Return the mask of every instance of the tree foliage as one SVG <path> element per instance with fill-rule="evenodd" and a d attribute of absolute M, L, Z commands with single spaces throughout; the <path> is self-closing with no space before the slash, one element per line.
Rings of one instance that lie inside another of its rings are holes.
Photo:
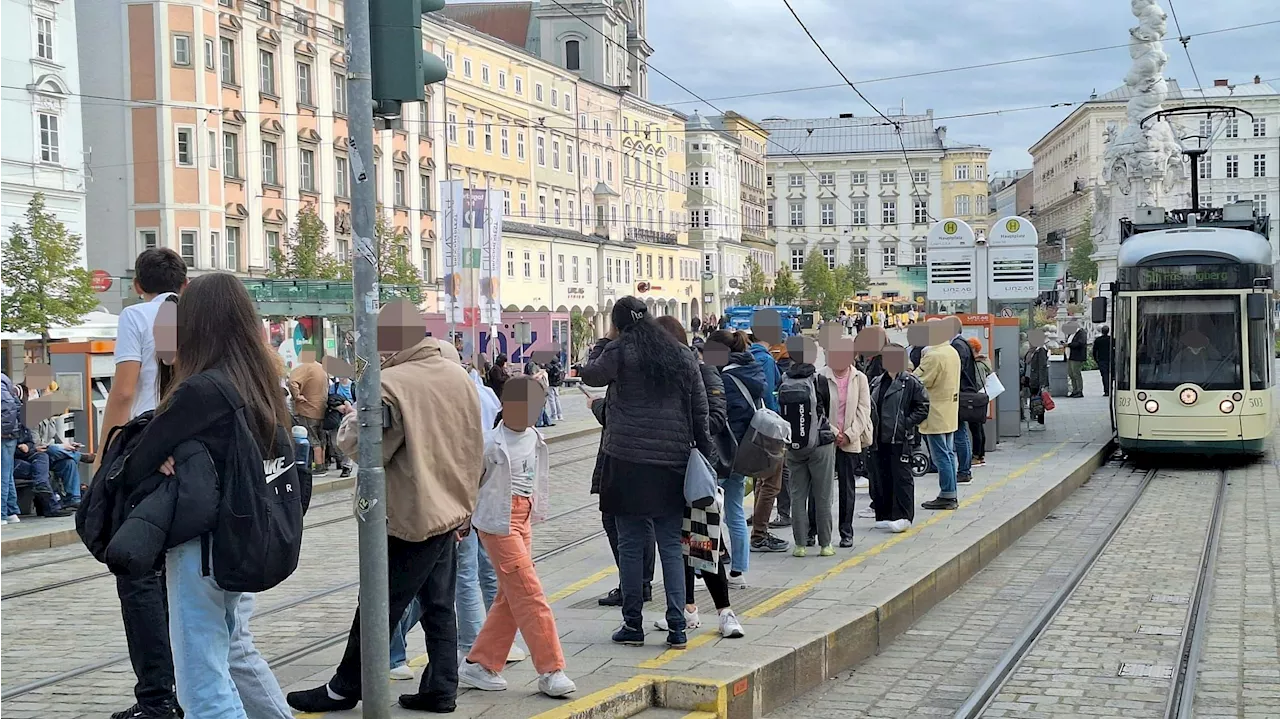
<path fill-rule="evenodd" d="M 280 247 L 270 248 L 272 267 L 269 277 L 287 279 L 339 279 L 343 274 L 342 264 L 329 251 L 328 228 L 312 206 L 306 206 L 298 212 L 294 223 Z"/>
<path fill-rule="evenodd" d="M 742 305 L 752 306 L 765 304 L 771 295 L 771 290 L 769 286 L 767 277 L 758 263 L 752 258 L 747 258 L 748 278 L 739 296 L 739 300 Z"/>
<path fill-rule="evenodd" d="M 421 301 L 421 276 L 413 261 L 407 233 L 397 231 L 390 223 L 384 213 L 378 212 L 375 222 L 374 235 L 375 254 L 379 279 L 382 285 L 394 285 L 408 288 L 408 297 L 416 303 Z"/>
<path fill-rule="evenodd" d="M 1067 266 L 1069 276 L 1078 280 L 1083 283 L 1093 282 L 1097 279 L 1098 271 L 1097 263 L 1090 256 L 1095 252 L 1095 247 L 1092 237 L 1092 218 L 1088 218 L 1079 234 L 1072 243 Z"/>
<path fill-rule="evenodd" d="M 571 346 L 570 364 L 584 357 L 593 340 L 593 330 L 591 322 L 581 311 L 572 311 L 570 319 Z"/>
<path fill-rule="evenodd" d="M 48 332 L 51 327 L 78 325 L 83 316 L 94 309 L 98 303 L 91 282 L 91 273 L 80 265 L 80 252 L 83 242 L 81 236 L 70 233 L 54 214 L 45 210 L 45 199 L 42 193 L 36 193 L 29 203 L 25 223 L 13 223 L 5 247 L 3 265 L 0 276 L 5 287 L 2 318 L 4 332 L 37 332 L 47 344 Z"/>
<path fill-rule="evenodd" d="M 843 301 L 855 298 L 859 291 L 870 291 L 870 275 L 865 263 L 851 261 L 835 271 L 837 285 Z"/>
<path fill-rule="evenodd" d="M 800 297 L 801 289 L 788 269 L 780 268 L 776 274 L 772 290 L 773 301 L 780 305 L 792 305 Z"/>

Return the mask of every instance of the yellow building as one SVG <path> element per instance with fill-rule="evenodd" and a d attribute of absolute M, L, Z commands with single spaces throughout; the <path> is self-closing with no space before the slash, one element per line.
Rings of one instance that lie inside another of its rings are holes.
<path fill-rule="evenodd" d="M 945 154 L 941 162 L 942 182 L 942 217 L 957 218 L 966 221 L 977 234 L 985 235 L 989 228 L 988 205 L 988 163 L 991 150 L 980 146 L 949 143 L 944 150 Z"/>

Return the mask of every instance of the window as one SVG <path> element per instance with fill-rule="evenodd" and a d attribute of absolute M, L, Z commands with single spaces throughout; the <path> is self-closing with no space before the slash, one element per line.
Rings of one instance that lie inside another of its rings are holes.
<path fill-rule="evenodd" d="M 492 153 L 493 149 L 493 144 L 492 123 L 486 123 L 484 127 L 484 149 L 486 153 Z"/>
<path fill-rule="evenodd" d="M 40 141 L 40 158 L 42 162 L 53 163 L 60 162 L 59 118 L 55 115 L 46 113 L 38 113 L 38 118 Z"/>
<path fill-rule="evenodd" d="M 466 78 L 472 78 L 472 64 L 470 59 L 464 57 L 463 62 L 463 76 Z"/>
<path fill-rule="evenodd" d="M 882 224 L 887 225 L 896 224 L 896 202 L 892 200 L 884 200 L 882 203 Z"/>
<path fill-rule="evenodd" d="M 539 196 L 538 200 L 539 208 L 539 221 L 545 223 L 547 219 L 547 205 L 545 196 Z"/>
<path fill-rule="evenodd" d="M 345 30 L 343 26 L 335 24 L 332 24 L 331 34 L 335 43 L 341 45 L 345 45 Z"/>
<path fill-rule="evenodd" d="M 334 72 L 334 109 L 336 113 L 345 115 L 347 111 L 347 103 L 346 78 L 344 73 L 340 72 Z"/>
<path fill-rule="evenodd" d="M 344 198 L 349 196 L 349 181 L 348 162 L 345 157 L 335 157 L 335 196 Z"/>
<path fill-rule="evenodd" d="M 219 267 L 218 256 L 220 250 L 219 246 L 221 240 L 220 233 L 216 231 L 212 231 L 210 234 L 210 267 L 215 269 Z"/>
<path fill-rule="evenodd" d="M 552 153 L 553 169 L 560 170 L 560 142 L 557 140 L 553 140 L 552 145 Z"/>
<path fill-rule="evenodd" d="M 430 283 L 434 282 L 434 265 L 432 259 L 432 247 L 423 243 L 421 246 L 422 258 L 422 277 L 425 282 Z"/>
<path fill-rule="evenodd" d="M 221 65 L 220 72 L 221 82 L 234 85 L 236 80 L 235 45 L 233 39 L 224 37 L 220 39 L 220 59 Z"/>
<path fill-rule="evenodd" d="M 887 270 L 894 268 L 897 264 L 897 248 L 891 245 L 882 248 L 882 269 Z"/>
<path fill-rule="evenodd" d="M 835 208 L 834 203 L 828 202 L 823 202 L 820 209 L 821 223 L 824 226 L 835 226 Z"/>
<path fill-rule="evenodd" d="M 234 226 L 228 226 L 226 229 L 226 249 L 225 253 L 226 269 L 233 271 L 239 271 L 239 265 L 241 228 Z"/>
<path fill-rule="evenodd" d="M 545 138 L 539 135 L 536 139 L 536 152 L 537 164 L 540 166 L 546 166 Z"/>
<path fill-rule="evenodd" d="M 1241 377 L 1240 352 L 1227 350 L 1238 346 L 1241 329 L 1239 301 L 1234 297 L 1206 296 L 1152 297 L 1138 297 L 1135 322 L 1137 326 L 1136 389 L 1171 390 L 1184 383 L 1194 383 L 1208 392 L 1240 387 Z M 1192 332 L 1205 336 L 1208 345 L 1198 352 L 1193 352 L 1181 338 Z"/>
<path fill-rule="evenodd" d="M 406 197 L 406 174 L 404 170 L 400 169 L 393 169 L 393 198 L 394 206 L 399 207 L 403 207 L 407 206 Z"/>
<path fill-rule="evenodd" d="M 834 186 L 834 173 L 825 172 L 819 174 L 819 186 Z"/>
<path fill-rule="evenodd" d="M 525 136 L 523 131 L 517 133 L 517 158 L 522 161 L 525 159 Z"/>
<path fill-rule="evenodd" d="M 259 49 L 259 72 L 260 92 L 269 95 L 275 95 L 275 81 L 274 56 L 272 52 Z"/>
<path fill-rule="evenodd" d="M 482 83 L 487 85 L 490 84 L 490 69 L 488 65 L 482 65 L 481 72 L 481 79 Z"/>
<path fill-rule="evenodd" d="M 197 231 L 193 230 L 182 230 L 180 233 L 180 254 L 185 263 L 189 267 L 194 267 L 196 263 L 196 253 Z"/>
<path fill-rule="evenodd" d="M 767 224 L 771 227 L 775 225 L 774 206 L 772 202 L 767 205 Z"/>
<path fill-rule="evenodd" d="M 653 257 L 651 254 L 646 256 L 646 265 L 645 263 L 646 271 L 645 276 L 652 279 L 654 275 L 653 274 Z M 639 258 L 637 258 L 637 265 L 639 265 Z M 661 269 L 661 262 L 660 265 Z"/>
<path fill-rule="evenodd" d="M 1224 136 L 1227 138 L 1239 138 L 1239 125 L 1238 118 L 1231 117 L 1224 120 Z"/>
<path fill-rule="evenodd" d="M 975 195 L 975 206 L 976 204 L 975 213 L 977 215 L 986 215 L 988 212 L 988 195 Z"/>
<path fill-rule="evenodd" d="M 573 255 L 571 263 L 571 281 L 575 283 L 579 282 L 579 256 Z"/>
<path fill-rule="evenodd" d="M 556 224 L 560 224 L 561 218 L 561 198 L 554 198 L 553 203 L 553 219 Z"/>
<path fill-rule="evenodd" d="M 822 255 L 829 269 L 834 270 L 836 265 L 836 252 L 835 248 L 822 248 Z"/>
<path fill-rule="evenodd" d="M 531 279 L 532 273 L 531 250 L 525 249 L 522 254 L 522 276 L 526 279 Z"/>
<path fill-rule="evenodd" d="M 774 187 L 774 179 L 773 175 L 766 175 L 766 187 Z"/>
<path fill-rule="evenodd" d="M 804 220 L 803 203 L 794 202 L 789 205 L 790 213 L 790 226 L 796 227 L 804 225 Z"/>
<path fill-rule="evenodd" d="M 863 185 L 867 184 L 867 173 L 864 171 L 855 171 L 851 173 L 851 183 L 855 185 Z"/>
<path fill-rule="evenodd" d="M 852 204 L 852 224 L 856 226 L 863 226 L 867 225 L 867 201 L 854 201 Z"/>
<path fill-rule="evenodd" d="M 527 209 L 527 192 L 520 192 L 520 217 L 527 217 L 528 214 Z"/>
<path fill-rule="evenodd" d="M 510 153 L 509 138 L 509 129 L 503 126 L 500 130 L 500 151 L 503 157 L 508 157 Z"/>
<path fill-rule="evenodd" d="M 1199 195 L 1199 203 L 1201 207 L 1208 207 L 1212 205 L 1212 198 L 1211 194 L 1203 193 Z"/>
<path fill-rule="evenodd" d="M 927 247 L 924 245 L 916 245 L 913 249 L 913 265 L 918 266 L 925 266 L 927 263 Z"/>
<path fill-rule="evenodd" d="M 207 155 L 209 162 L 210 169 L 216 169 L 218 165 L 219 146 L 216 131 L 211 130 L 207 132 Z"/>
<path fill-rule="evenodd" d="M 986 180 L 986 169 L 985 165 L 975 164 L 974 167 L 974 180 Z"/>
<path fill-rule="evenodd" d="M 1263 137 L 1267 136 L 1267 125 L 1265 117 L 1259 117 L 1253 119 L 1252 123 L 1253 127 L 1253 137 Z"/>
<path fill-rule="evenodd" d="M 613 272 L 614 265 L 614 261 L 612 257 L 606 257 L 606 282 L 612 283 L 614 275 Z"/>
<path fill-rule="evenodd" d="M 173 65 L 180 66 L 186 67 L 191 65 L 191 36 L 176 34 L 173 37 Z M 44 18 L 37 18 L 38 22 Z"/>
<path fill-rule="evenodd" d="M 476 139 L 475 120 L 471 117 L 466 118 L 466 138 L 468 147 L 474 149 L 476 146 Z"/>
<path fill-rule="evenodd" d="M 312 85 L 311 81 L 312 73 L 312 69 L 310 65 L 305 63 L 297 63 L 297 81 L 298 101 L 299 105 L 313 106 Z"/>
<path fill-rule="evenodd" d="M 457 121 L 457 115 L 453 112 L 448 112 L 447 115 L 446 129 L 447 139 L 450 144 L 458 144 Z"/>
<path fill-rule="evenodd" d="M 257 19 L 270 21 L 272 18 L 272 9 L 270 0 L 251 0 L 252 3 L 257 5 Z"/>
<path fill-rule="evenodd" d="M 1226 155 L 1226 178 L 1239 178 L 1239 155 Z"/>
<path fill-rule="evenodd" d="M 544 94 L 543 91 L 543 85 L 540 83 L 536 83 L 534 96 L 536 101 L 542 102 Z"/>
<path fill-rule="evenodd" d="M 1239 194 L 1227 194 L 1225 197 L 1225 204 L 1233 204 L 1239 201 Z"/>
<path fill-rule="evenodd" d="M 689 187 L 696 187 L 700 186 L 701 182 L 701 173 L 695 170 L 695 171 L 690 172 L 690 176 Z"/>
<path fill-rule="evenodd" d="M 1253 177 L 1266 177 L 1266 154 L 1255 154 L 1253 164 Z"/>
<path fill-rule="evenodd" d="M 969 180 L 969 172 L 970 166 L 967 164 L 957 164 L 954 169 L 954 180 Z"/>
<path fill-rule="evenodd" d="M 503 213 L 504 217 L 511 217 L 511 190 L 503 190 L 504 197 L 503 202 Z"/>
<path fill-rule="evenodd" d="M 804 261 L 804 249 L 792 249 L 791 251 L 791 270 L 794 272 L 798 272 L 803 269 Z"/>
<path fill-rule="evenodd" d="M 851 263 L 861 266 L 865 268 L 867 265 L 867 247 L 853 247 L 852 252 Z"/>
<path fill-rule="evenodd" d="M 804 176 L 800 174 L 790 174 L 788 177 L 788 186 L 792 188 L 804 188 Z"/>
<path fill-rule="evenodd" d="M 539 279 L 542 280 L 546 279 L 547 275 L 547 254 L 544 252 L 539 252 Z"/>
<path fill-rule="evenodd" d="M 912 172 L 912 179 L 914 183 L 923 184 L 928 182 L 928 170 L 916 170 Z"/>
<path fill-rule="evenodd" d="M 523 95 L 523 85 L 521 76 L 514 76 L 514 90 L 517 95 Z"/>
<path fill-rule="evenodd" d="M 570 40 L 565 42 L 565 67 L 569 70 L 575 71 L 580 69 L 580 42 L 577 40 Z"/>
<path fill-rule="evenodd" d="M 565 280 L 565 269 L 564 254 L 557 254 L 557 281 L 564 282 Z"/>
<path fill-rule="evenodd" d="M 1198 133 L 1201 138 L 1207 139 L 1212 137 L 1212 120 L 1208 118 L 1199 120 L 1198 126 Z"/>
<path fill-rule="evenodd" d="M 1253 195 L 1253 201 L 1257 216 L 1261 217 L 1267 215 L 1267 194 L 1263 193 L 1259 193 Z"/>
<path fill-rule="evenodd" d="M 236 178 L 241 177 L 239 163 L 238 135 L 231 132 L 223 132 L 223 165 L 224 173 L 227 177 Z"/>
<path fill-rule="evenodd" d="M 211 71 L 215 69 L 216 60 L 214 44 L 212 38 L 206 38 L 203 43 L 204 51 L 204 64 L 206 69 Z"/>
<path fill-rule="evenodd" d="M 1199 179 L 1211 179 L 1212 175 L 1212 165 L 1211 156 L 1206 155 L 1201 157 L 1197 165 L 1197 173 Z"/>
<path fill-rule="evenodd" d="M 277 143 L 270 141 L 264 141 L 262 144 L 262 158 L 263 184 L 268 185 L 277 185 Z"/>
<path fill-rule="evenodd" d="M 607 138 L 612 138 L 612 122 L 605 122 L 605 133 Z"/>
<path fill-rule="evenodd" d="M 507 75 L 505 71 L 499 69 L 498 76 L 498 89 L 506 89 L 507 85 Z"/>
<path fill-rule="evenodd" d="M 624 282 L 628 284 L 632 283 L 632 263 L 630 259 L 624 261 L 624 267 L 625 277 Z M 637 270 L 638 273 L 638 267 Z"/>
<path fill-rule="evenodd" d="M 37 57 L 44 60 L 50 61 L 54 61 L 54 45 L 53 20 L 46 17 L 36 16 L 36 41 Z"/>
<path fill-rule="evenodd" d="M 514 260 L 514 250 L 507 249 L 506 254 L 507 276 L 513 278 L 515 277 Z"/>
<path fill-rule="evenodd" d="M 913 202 L 913 220 L 914 224 L 924 224 L 928 222 L 928 217 L 927 200 L 915 199 Z"/>
<path fill-rule="evenodd" d="M 600 134 L 600 124 L 598 119 L 592 121 L 593 134 L 598 135 Z"/>
<path fill-rule="evenodd" d="M 611 182 L 613 181 L 613 167 L 612 160 L 606 160 L 606 181 Z"/>
<path fill-rule="evenodd" d="M 177 165 L 181 167 L 194 167 L 195 163 L 194 154 L 194 129 L 187 127 L 179 127 L 176 132 L 176 143 L 175 152 Z"/>
<path fill-rule="evenodd" d="M 552 107 L 559 107 L 559 94 L 557 89 L 552 88 L 550 93 L 551 99 L 551 103 Z"/>
<path fill-rule="evenodd" d="M 964 216 L 970 214 L 970 196 L 966 195 L 957 195 L 954 199 L 954 213 L 957 215 Z"/>
<path fill-rule="evenodd" d="M 880 181 L 882 185 L 892 185 L 896 184 L 896 172 L 892 171 L 882 171 L 880 174 Z"/>

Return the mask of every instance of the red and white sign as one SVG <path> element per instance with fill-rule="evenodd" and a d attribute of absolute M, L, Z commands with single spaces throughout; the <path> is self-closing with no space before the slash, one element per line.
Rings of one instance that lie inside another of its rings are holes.
<path fill-rule="evenodd" d="M 108 272 L 101 270 L 93 270 L 91 278 L 91 285 L 94 291 L 100 293 L 108 291 L 113 286 L 113 279 Z"/>

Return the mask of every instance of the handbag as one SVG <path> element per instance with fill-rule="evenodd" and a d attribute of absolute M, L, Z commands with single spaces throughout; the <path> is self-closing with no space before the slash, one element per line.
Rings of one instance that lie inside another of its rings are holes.
<path fill-rule="evenodd" d="M 1045 389 L 1040 391 L 1040 398 L 1045 410 L 1049 411 L 1053 410 L 1056 406 L 1048 390 Z"/>
<path fill-rule="evenodd" d="M 684 496 L 688 506 L 698 508 L 705 507 L 714 502 L 718 485 L 716 473 L 710 462 L 696 446 L 696 442 L 691 440 L 690 454 L 685 473 L 684 484 Z M 690 429 L 693 430 L 693 412 L 690 404 Z"/>
<path fill-rule="evenodd" d="M 1005 387 L 995 372 L 991 372 L 987 377 L 985 383 L 985 391 L 990 400 L 994 401 L 999 396 L 1004 393 Z"/>
<path fill-rule="evenodd" d="M 739 445 L 732 464 L 733 471 L 739 474 L 756 477 L 769 477 L 776 473 L 782 465 L 786 447 L 791 438 L 790 425 L 776 413 L 764 407 L 762 402 L 753 402 L 750 393 L 741 381 L 731 375 L 725 374 L 739 390 L 750 405 L 755 406 L 755 411 L 745 437 Z"/>
<path fill-rule="evenodd" d="M 983 423 L 987 420 L 987 411 L 990 397 L 984 392 L 970 392 L 960 391 L 959 398 L 958 420 L 962 422 Z"/>

